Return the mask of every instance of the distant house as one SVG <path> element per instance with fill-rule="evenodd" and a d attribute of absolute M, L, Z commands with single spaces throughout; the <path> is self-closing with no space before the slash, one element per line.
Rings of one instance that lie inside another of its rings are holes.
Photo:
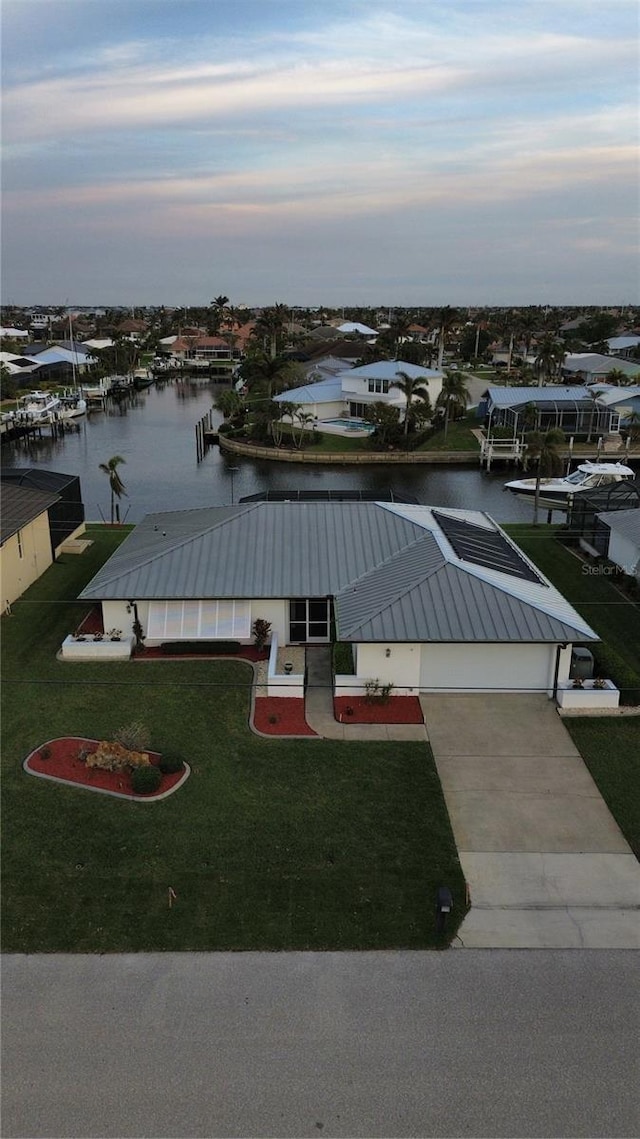
<path fill-rule="evenodd" d="M 623 511 L 606 512 L 598 515 L 598 524 L 606 543 L 605 556 L 624 573 L 640 582 L 640 508 Z"/>
<path fill-rule="evenodd" d="M 609 407 L 601 403 L 587 387 L 548 385 L 532 387 L 505 387 L 491 386 L 484 393 L 478 407 L 478 417 L 485 420 L 488 432 L 497 427 L 510 427 L 515 437 L 526 430 L 546 431 L 557 427 L 567 435 L 607 435 L 619 432 L 620 416 L 615 407 Z"/>
<path fill-rule="evenodd" d="M 598 520 L 599 515 L 640 509 L 640 480 L 625 480 L 611 485 L 574 493 L 570 499 L 566 522 L 566 528 L 569 539 L 590 555 L 607 555 L 607 536 Z"/>
<path fill-rule="evenodd" d="M 606 356 L 595 353 L 578 353 L 566 355 L 562 364 L 562 376 L 567 379 L 574 377 L 581 382 L 587 384 L 604 380 L 609 373 L 614 370 L 623 372 L 628 376 L 630 381 L 640 375 L 640 362 L 632 363 L 615 356 Z"/>
<path fill-rule="evenodd" d="M 241 357 L 241 352 L 222 337 L 201 335 L 195 336 L 183 336 L 175 339 L 169 347 L 171 356 L 186 365 L 195 368 L 208 368 L 209 374 L 222 379 L 230 379 L 234 372 Z"/>
<path fill-rule="evenodd" d="M 1 510 L 0 515 L 0 552 L 1 608 L 4 613 L 41 575 L 52 564 L 53 558 L 49 526 L 48 510 L 58 501 L 58 496 L 52 493 L 18 486 L 3 481 L 0 485 Z"/>
<path fill-rule="evenodd" d="M 148 323 L 131 318 L 123 321 L 116 327 L 116 333 L 124 338 L 133 342 L 137 342 L 144 338 L 148 331 Z"/>
<path fill-rule="evenodd" d="M 375 341 L 378 335 L 377 330 L 358 322 L 353 322 L 347 321 L 338 325 L 336 331 L 344 335 L 351 335 L 355 334 L 364 338 L 368 341 Z"/>
<path fill-rule="evenodd" d="M 340 372 L 332 378 L 287 391 L 275 397 L 276 401 L 300 404 L 317 419 L 320 429 L 323 421 L 342 415 L 362 419 L 367 408 L 377 402 L 386 403 L 404 412 L 406 405 L 406 397 L 400 389 L 394 386 L 396 381 L 402 381 L 402 373 L 411 379 L 420 380 L 428 390 L 430 400 L 433 406 L 442 388 L 442 372 L 404 362 L 384 360 Z"/>
<path fill-rule="evenodd" d="M 280 645 L 319 645 L 335 639 L 352 644 L 356 683 L 371 678 L 394 685 L 394 692 L 489 691 L 553 691 L 569 674 L 572 643 L 598 640 L 597 635 L 494 521 L 482 512 L 441 509 L 395 502 L 262 501 L 236 505 L 150 515 L 134 529 L 80 595 L 80 600 L 100 603 L 104 624 L 130 632 L 137 615 L 149 647 L 166 642 L 234 640 L 250 644 L 255 619 L 268 619 Z"/>
<path fill-rule="evenodd" d="M 610 356 L 632 359 L 636 350 L 640 347 L 640 335 L 626 335 L 611 338 L 606 342 Z M 640 360 L 638 364 L 640 371 Z"/>

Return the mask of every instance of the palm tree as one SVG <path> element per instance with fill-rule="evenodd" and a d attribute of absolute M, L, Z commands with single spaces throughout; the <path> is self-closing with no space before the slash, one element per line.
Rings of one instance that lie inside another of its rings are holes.
<path fill-rule="evenodd" d="M 288 307 L 280 302 L 271 307 L 264 309 L 255 322 L 254 332 L 257 337 L 261 337 L 269 342 L 269 351 L 272 359 L 276 357 L 278 346 L 278 339 L 282 337 L 289 314 Z"/>
<path fill-rule="evenodd" d="M 526 437 L 526 454 L 527 466 L 530 460 L 536 464 L 536 481 L 535 486 L 533 526 L 538 524 L 541 479 L 554 477 L 563 473 L 563 462 L 558 450 L 558 445 L 564 442 L 564 433 L 558 428 L 553 428 L 545 433 L 538 431 L 532 431 Z"/>
<path fill-rule="evenodd" d="M 438 359 L 437 366 L 440 371 L 442 367 L 443 358 L 447 333 L 458 318 L 458 314 L 456 310 L 446 306 L 439 311 L 438 318 L 439 331 L 438 340 Z"/>
<path fill-rule="evenodd" d="M 246 410 L 246 403 L 243 397 L 233 389 L 226 389 L 218 395 L 215 401 L 215 408 L 222 413 L 224 419 L 230 419 Z"/>
<path fill-rule="evenodd" d="M 430 403 L 427 378 L 420 376 L 412 378 L 406 373 L 398 370 L 397 375 L 399 379 L 392 382 L 390 386 L 401 390 L 405 396 L 406 400 L 406 405 L 404 419 L 404 436 L 408 436 L 411 417 L 411 406 L 414 399 L 422 400 L 426 405 Z"/>
<path fill-rule="evenodd" d="M 111 524 L 115 521 L 119 524 L 120 520 L 119 504 L 116 500 L 127 494 L 124 484 L 117 469 L 120 464 L 124 464 L 126 461 L 122 456 L 114 455 L 105 463 L 100 463 L 99 468 L 108 476 L 111 493 Z"/>
<path fill-rule="evenodd" d="M 624 386 L 627 380 L 627 375 L 621 368 L 613 368 L 606 374 L 605 378 L 606 382 L 614 386 Z"/>
<path fill-rule="evenodd" d="M 556 377 L 562 365 L 565 353 L 563 344 L 552 335 L 545 335 L 538 344 L 535 365 L 538 375 L 538 383 L 541 387 L 545 378 L 548 383 Z"/>
<path fill-rule="evenodd" d="M 441 391 L 436 400 L 436 404 L 439 408 L 444 409 L 445 416 L 444 429 L 444 437 L 447 437 L 450 414 L 452 410 L 467 408 L 470 398 L 468 389 L 463 375 L 459 371 L 445 370 Z"/>

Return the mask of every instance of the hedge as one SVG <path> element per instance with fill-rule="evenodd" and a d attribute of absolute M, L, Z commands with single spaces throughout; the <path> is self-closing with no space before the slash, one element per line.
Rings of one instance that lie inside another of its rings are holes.
<path fill-rule="evenodd" d="M 640 676 L 614 648 L 602 642 L 589 646 L 594 658 L 595 670 L 595 676 L 612 680 L 620 692 L 620 700 L 622 704 L 635 705 L 640 704 Z"/>
<path fill-rule="evenodd" d="M 242 647 L 241 642 L 233 641 L 218 640 L 216 641 L 190 641 L 168 642 L 162 643 L 160 647 L 162 652 L 166 655 L 208 655 L 233 654 L 241 651 Z"/>

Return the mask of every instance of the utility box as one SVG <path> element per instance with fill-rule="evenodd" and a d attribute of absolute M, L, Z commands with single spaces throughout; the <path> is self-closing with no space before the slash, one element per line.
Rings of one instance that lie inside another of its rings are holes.
<path fill-rule="evenodd" d="M 589 679 L 593 678 L 594 660 L 592 653 L 586 648 L 577 647 L 572 649 L 569 679 Z"/>

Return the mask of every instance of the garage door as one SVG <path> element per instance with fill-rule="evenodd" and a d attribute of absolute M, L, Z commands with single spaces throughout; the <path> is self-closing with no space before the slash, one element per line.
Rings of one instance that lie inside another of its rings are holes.
<path fill-rule="evenodd" d="M 147 637 L 154 640 L 247 639 L 251 633 L 251 601 L 223 600 L 152 601 L 149 606 Z"/>
<path fill-rule="evenodd" d="M 483 690 L 510 691 L 531 691 L 546 690 L 552 683 L 554 660 L 554 648 L 547 645 L 490 644 L 458 645 L 431 644 L 422 646 L 421 659 L 420 687 L 422 691 L 456 690 L 463 691 Z"/>

